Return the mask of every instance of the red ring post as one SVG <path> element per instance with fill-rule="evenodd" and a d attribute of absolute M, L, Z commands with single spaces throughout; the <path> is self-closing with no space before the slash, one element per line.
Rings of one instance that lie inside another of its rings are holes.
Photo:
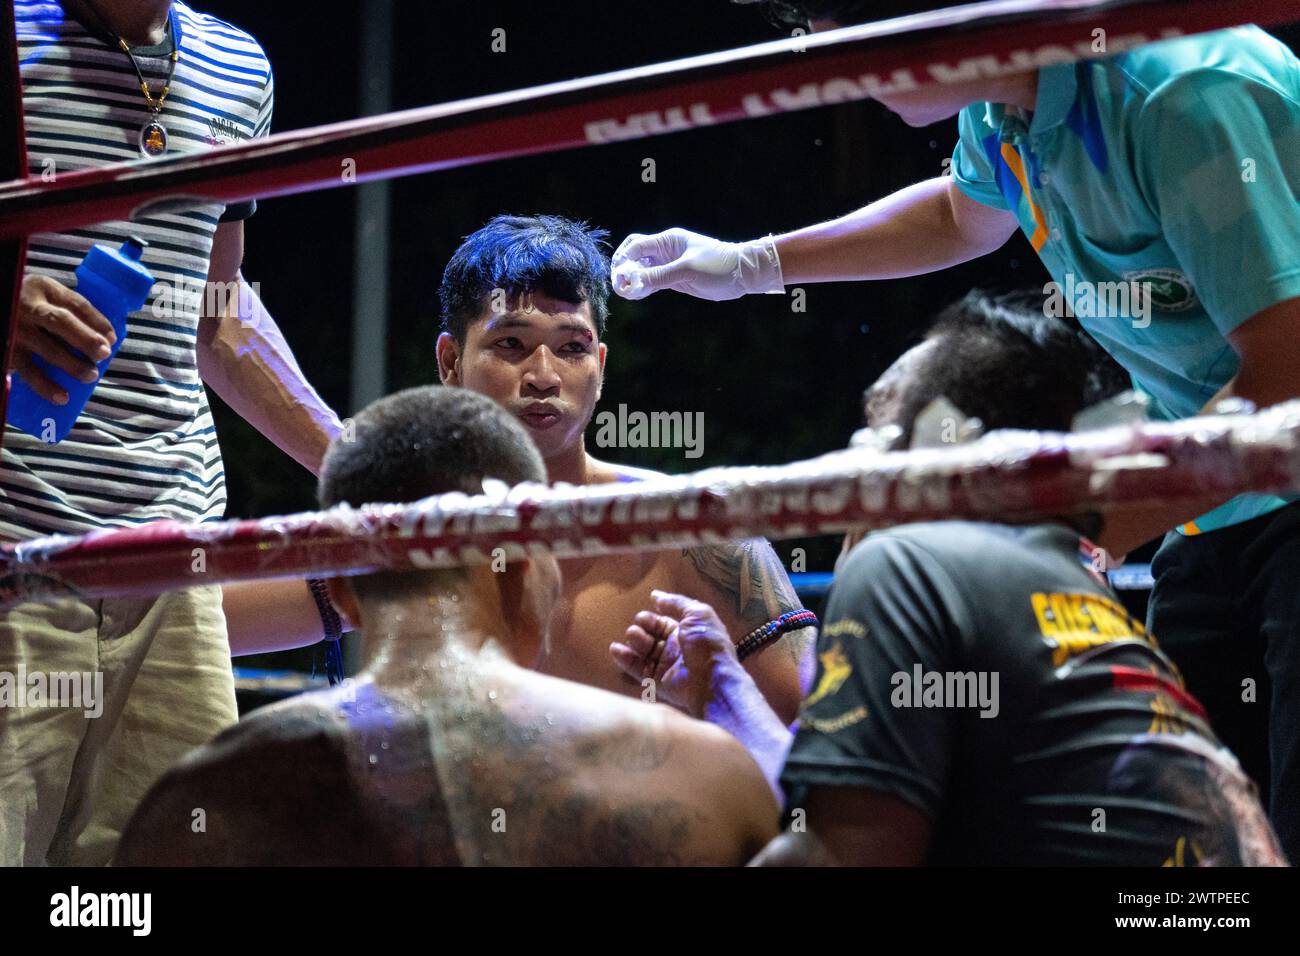
<path fill-rule="evenodd" d="M 15 12 L 12 4 L 6 4 L 7 9 L 0 13 L 0 101 L 11 107 L 10 120 L 0 119 L 0 172 L 16 179 L 26 176 L 28 171 L 23 113 L 21 76 L 19 68 Z M 17 313 L 25 261 L 27 239 L 25 233 L 0 239 L 0 303 L 4 304 L 0 313 L 0 359 L 6 372 L 12 367 L 13 343 L 13 320 Z M 0 389 L 0 447 L 3 447 L 3 432 L 9 394 L 9 380 L 7 374 Z"/>

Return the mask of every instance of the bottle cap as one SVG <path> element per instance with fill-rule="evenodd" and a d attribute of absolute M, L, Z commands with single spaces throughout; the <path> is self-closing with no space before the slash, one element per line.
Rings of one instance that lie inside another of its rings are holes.
<path fill-rule="evenodd" d="M 141 263 L 141 256 L 148 243 L 136 237 L 131 237 L 117 250 L 98 244 L 92 247 L 81 265 L 121 291 L 131 300 L 139 303 L 136 308 L 142 307 L 155 283 L 154 277 Z"/>

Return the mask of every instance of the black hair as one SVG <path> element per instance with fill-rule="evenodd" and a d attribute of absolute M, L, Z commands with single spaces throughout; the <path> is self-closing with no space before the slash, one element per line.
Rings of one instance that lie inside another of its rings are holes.
<path fill-rule="evenodd" d="M 333 441 L 325 457 L 318 486 L 318 501 L 324 509 L 343 502 L 354 507 L 373 502 L 411 502 L 448 491 L 481 494 L 483 479 L 497 479 L 510 485 L 546 481 L 545 465 L 524 428 L 496 402 L 468 389 L 425 386 L 404 390 L 374 402 L 354 417 L 349 428 Z M 358 594 L 421 585 L 408 574 L 383 572 L 353 579 Z"/>
<path fill-rule="evenodd" d="M 1037 292 L 1016 292 L 997 296 L 976 290 L 942 311 L 925 336 L 937 345 L 906 390 L 899 418 L 909 440 L 914 416 L 937 397 L 944 396 L 967 416 L 979 418 L 987 431 L 1004 428 L 1068 431 L 1077 412 L 1132 387 L 1127 373 L 1097 345 L 1073 318 L 1050 315 L 1044 296 Z"/>
<path fill-rule="evenodd" d="M 855 25 L 950 7 L 969 4 L 975 0 L 766 0 L 765 6 L 768 17 L 774 24 L 784 27 L 807 27 L 811 20 L 831 20 L 841 26 Z M 756 0 L 734 0 L 739 3 L 752 3 Z"/>
<path fill-rule="evenodd" d="M 468 328 L 482 316 L 486 298 L 499 288 L 512 297 L 521 293 L 540 292 L 565 302 L 589 303 L 598 338 L 604 336 L 608 308 L 610 258 L 601 248 L 607 245 L 608 231 L 559 216 L 543 215 L 529 217 L 500 215 L 466 238 L 447 264 L 440 287 L 442 329 L 464 345 Z"/>

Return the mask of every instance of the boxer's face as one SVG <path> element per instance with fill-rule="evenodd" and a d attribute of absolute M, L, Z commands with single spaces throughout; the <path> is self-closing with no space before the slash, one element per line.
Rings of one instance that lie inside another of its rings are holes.
<path fill-rule="evenodd" d="M 896 424 L 908 433 L 912 422 L 903 420 L 909 406 L 908 398 L 911 389 L 920 382 L 930 357 L 938 347 L 939 338 L 927 340 L 906 352 L 882 374 L 864 395 L 864 414 L 868 427 L 879 429 Z"/>
<path fill-rule="evenodd" d="M 445 332 L 438 343 L 439 372 L 444 384 L 465 387 L 490 397 L 509 410 L 525 426 L 546 461 L 573 449 L 580 441 L 601 393 L 606 347 L 599 342 L 589 303 L 566 303 L 540 293 L 528 293 L 502 303 L 496 313 L 488 302 L 480 319 L 469 327 L 463 347 Z"/>

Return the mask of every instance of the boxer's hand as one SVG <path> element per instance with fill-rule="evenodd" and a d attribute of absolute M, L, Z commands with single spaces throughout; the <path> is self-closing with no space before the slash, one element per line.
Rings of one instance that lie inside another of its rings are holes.
<path fill-rule="evenodd" d="M 15 343 L 13 369 L 37 395 L 60 406 L 68 401 L 67 393 L 42 372 L 31 359 L 35 354 L 81 381 L 92 384 L 98 377 L 96 362 L 108 357 L 116 335 L 110 322 L 81 295 L 49 277 L 30 275 L 23 280 L 14 332 Z M 71 353 L 73 347 L 94 361 L 89 361 Z"/>
<path fill-rule="evenodd" d="M 739 666 L 734 643 L 712 607 L 681 595 L 652 591 L 654 610 L 639 612 L 625 634 L 624 642 L 612 644 L 610 650 L 615 661 L 625 673 L 637 680 L 654 679 L 656 700 L 669 704 L 701 718 L 712 695 L 713 677 L 718 667 Z"/>
<path fill-rule="evenodd" d="M 637 300 L 664 289 L 671 289 L 711 301 L 731 300 L 750 293 L 784 292 L 784 284 L 779 257 L 772 236 L 744 243 L 728 243 L 679 228 L 675 228 L 652 236 L 634 234 L 627 237 L 612 256 L 611 285 L 621 297 Z"/>

